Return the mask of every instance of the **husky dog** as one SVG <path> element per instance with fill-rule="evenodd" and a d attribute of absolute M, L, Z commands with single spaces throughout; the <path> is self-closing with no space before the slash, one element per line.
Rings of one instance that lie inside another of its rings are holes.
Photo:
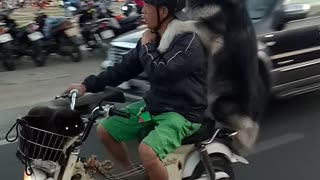
<path fill-rule="evenodd" d="M 257 48 L 256 35 L 246 8 L 245 0 L 186 0 L 186 6 L 183 10 L 189 20 L 183 21 L 176 19 L 169 25 L 167 30 L 162 37 L 158 49 L 161 52 L 165 52 L 169 46 L 174 37 L 178 34 L 191 31 L 197 33 L 207 50 L 208 56 L 208 66 L 209 70 L 208 77 L 208 107 L 206 116 L 218 120 L 239 131 L 237 138 L 240 143 L 247 148 L 252 148 L 257 138 L 259 130 L 258 120 L 266 103 L 267 86 L 263 84 L 260 76 L 257 55 Z"/>

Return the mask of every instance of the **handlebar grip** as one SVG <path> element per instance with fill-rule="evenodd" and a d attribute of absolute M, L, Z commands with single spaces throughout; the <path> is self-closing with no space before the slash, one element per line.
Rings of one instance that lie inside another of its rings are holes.
<path fill-rule="evenodd" d="M 127 120 L 130 116 L 130 113 L 120 110 L 119 110 L 115 108 L 111 108 L 109 112 L 110 115 L 113 116 L 115 115 L 118 116 L 125 118 L 127 118 Z"/>
<path fill-rule="evenodd" d="M 79 90 L 77 89 L 72 89 L 70 92 L 70 94 L 73 94 L 74 93 L 78 95 L 79 94 Z"/>

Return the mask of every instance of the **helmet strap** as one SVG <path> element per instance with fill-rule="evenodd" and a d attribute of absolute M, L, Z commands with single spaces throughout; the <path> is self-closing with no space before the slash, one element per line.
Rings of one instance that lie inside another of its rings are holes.
<path fill-rule="evenodd" d="M 157 27 L 153 29 L 152 28 L 152 32 L 158 33 L 158 31 L 161 27 L 164 21 L 165 22 L 169 17 L 169 15 L 167 15 L 161 22 L 160 17 L 159 6 L 157 6 Z"/>

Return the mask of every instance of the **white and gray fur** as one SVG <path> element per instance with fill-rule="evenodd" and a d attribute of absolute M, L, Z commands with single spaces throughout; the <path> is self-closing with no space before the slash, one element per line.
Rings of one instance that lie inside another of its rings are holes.
<path fill-rule="evenodd" d="M 219 31 L 215 31 L 215 30 L 212 24 L 208 25 L 207 20 L 214 19 L 215 15 L 221 13 L 221 9 L 218 5 L 211 3 L 206 5 L 204 1 L 194 0 L 187 0 L 187 5 L 183 11 L 184 11 L 191 20 L 185 21 L 181 21 L 177 19 L 173 20 L 169 25 L 167 29 L 163 35 L 160 42 L 158 49 L 161 53 L 165 52 L 169 47 L 175 36 L 187 32 L 195 32 L 199 37 L 202 41 L 208 52 L 208 64 L 209 68 L 208 81 L 208 88 L 209 86 L 208 97 L 209 106 L 208 115 L 213 118 L 210 112 L 210 104 L 217 99 L 217 98 L 220 95 L 210 90 L 210 88 L 217 88 L 218 84 L 223 84 L 218 88 L 227 89 L 232 87 L 228 87 L 228 83 L 214 82 L 210 79 L 212 75 L 215 68 L 215 55 L 222 51 L 224 47 L 224 34 Z M 237 138 L 244 147 L 251 148 L 254 144 L 257 138 L 259 130 L 259 124 L 248 115 L 239 113 L 235 113 L 230 115 L 226 118 L 225 123 L 233 128 L 237 129 L 239 133 Z"/>

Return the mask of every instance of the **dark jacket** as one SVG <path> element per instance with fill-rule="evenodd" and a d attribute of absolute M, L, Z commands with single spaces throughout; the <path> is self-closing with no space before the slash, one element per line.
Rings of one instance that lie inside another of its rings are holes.
<path fill-rule="evenodd" d="M 205 49 L 198 36 L 194 33 L 183 33 L 175 37 L 166 53 L 161 54 L 156 48 L 154 44 L 141 45 L 140 40 L 137 46 L 124 56 L 122 62 L 118 63 L 96 76 L 94 75 L 87 77 L 83 83 L 86 87 L 88 92 L 96 92 L 103 91 L 105 86 L 117 86 L 123 82 L 133 78 L 145 71 L 151 84 L 151 88 L 144 98 L 151 114 L 157 114 L 167 112 L 177 112 L 181 114 L 189 120 L 193 122 L 201 122 L 203 114 L 207 106 L 207 100 L 206 96 L 207 90 L 207 59 Z"/>

